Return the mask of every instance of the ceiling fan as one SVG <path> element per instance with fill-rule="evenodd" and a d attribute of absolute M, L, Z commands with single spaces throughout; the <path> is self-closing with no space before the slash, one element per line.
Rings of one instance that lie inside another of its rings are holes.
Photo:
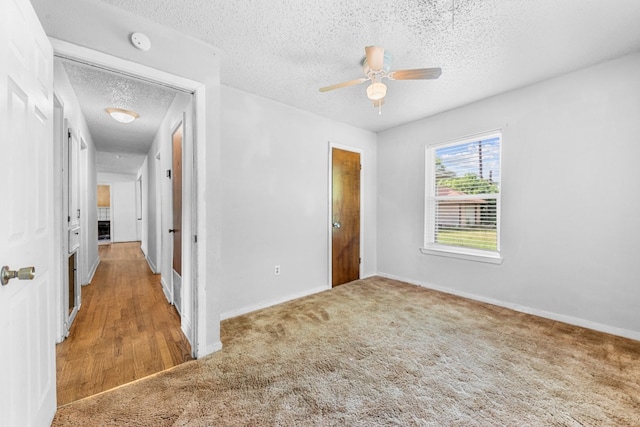
<path fill-rule="evenodd" d="M 419 80 L 436 79 L 440 76 L 442 72 L 441 68 L 426 68 L 402 70 L 390 71 L 392 58 L 390 54 L 381 47 L 375 46 L 368 46 L 364 48 L 366 56 L 362 61 L 363 70 L 365 77 L 320 88 L 320 92 L 325 92 L 340 88 L 348 87 L 370 81 L 372 83 L 366 88 L 367 96 L 372 102 L 374 107 L 380 108 L 384 104 L 384 100 L 387 92 L 387 86 L 381 81 L 385 78 L 392 80 Z"/>

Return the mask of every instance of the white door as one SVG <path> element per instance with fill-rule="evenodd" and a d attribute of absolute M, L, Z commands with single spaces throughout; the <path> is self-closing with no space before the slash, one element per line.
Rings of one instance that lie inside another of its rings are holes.
<path fill-rule="evenodd" d="M 12 279 L 0 287 L 0 403 L 1 424 L 9 426 L 42 426 L 50 424 L 56 411 L 55 378 L 55 310 L 53 274 L 53 170 L 53 131 L 52 126 L 53 104 L 52 86 L 53 74 L 53 52 L 29 0 L 0 0 L 0 127 L 2 134 L 0 141 L 0 193 L 2 200 L 0 207 L 0 266 L 8 266 L 12 269 L 35 266 L 35 278 L 31 280 Z"/>
<path fill-rule="evenodd" d="M 79 192 L 80 182 L 79 160 L 80 154 L 80 143 L 75 130 L 69 126 L 69 122 L 65 118 L 64 123 L 66 131 L 67 143 L 64 148 L 65 160 L 63 168 L 65 172 L 66 184 L 63 194 L 67 203 L 66 208 L 67 227 L 64 238 L 67 239 L 67 256 L 64 268 L 65 274 L 65 283 L 63 287 L 64 313 L 65 319 L 64 332 L 67 337 L 72 324 L 79 309 L 81 292 L 80 287 L 80 273 L 79 275 L 81 237 Z"/>

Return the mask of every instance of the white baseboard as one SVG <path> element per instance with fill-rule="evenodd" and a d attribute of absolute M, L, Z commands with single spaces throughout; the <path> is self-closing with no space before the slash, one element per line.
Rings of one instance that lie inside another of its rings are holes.
<path fill-rule="evenodd" d="M 191 323 L 189 319 L 181 316 L 181 329 L 185 336 L 189 342 L 190 345 L 193 346 L 192 337 L 192 328 Z"/>
<path fill-rule="evenodd" d="M 182 278 L 176 271 L 172 269 L 172 292 L 171 290 L 172 299 L 171 301 L 179 314 L 182 315 Z"/>
<path fill-rule="evenodd" d="M 223 320 L 241 315 L 261 309 L 265 308 L 285 302 L 317 293 L 330 289 L 329 285 L 328 286 L 319 287 L 282 297 L 262 302 L 248 306 L 224 312 L 220 315 L 220 320 Z"/>
<path fill-rule="evenodd" d="M 162 289 L 166 299 L 167 299 L 168 303 L 172 303 L 171 293 L 170 290 L 163 277 L 161 277 L 161 283 Z"/>
<path fill-rule="evenodd" d="M 222 349 L 223 347 L 221 340 L 216 342 L 206 347 L 205 354 L 197 355 L 197 358 L 201 358 L 208 355 L 218 351 Z"/>
<path fill-rule="evenodd" d="M 100 258 L 96 256 L 96 260 L 95 260 L 93 265 L 90 270 L 88 279 L 87 283 L 91 283 L 96 272 L 100 262 Z"/>
<path fill-rule="evenodd" d="M 384 273 L 378 273 L 378 276 L 409 283 L 430 289 L 498 306 L 520 312 L 585 328 L 627 338 L 640 341 L 640 331 L 629 330 L 566 315 L 542 310 L 498 300 L 435 285 L 402 277 Z"/>
<path fill-rule="evenodd" d="M 158 274 L 159 272 L 154 264 L 146 254 L 145 253 L 145 258 L 151 270 L 154 274 Z"/>

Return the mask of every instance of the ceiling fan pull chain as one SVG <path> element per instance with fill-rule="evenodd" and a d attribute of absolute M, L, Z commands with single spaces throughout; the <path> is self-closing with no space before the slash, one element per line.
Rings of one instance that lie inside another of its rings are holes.
<path fill-rule="evenodd" d="M 454 21 L 455 15 L 455 0 L 452 0 L 452 7 L 451 11 L 452 15 L 452 29 L 456 28 L 455 27 L 455 19 Z"/>

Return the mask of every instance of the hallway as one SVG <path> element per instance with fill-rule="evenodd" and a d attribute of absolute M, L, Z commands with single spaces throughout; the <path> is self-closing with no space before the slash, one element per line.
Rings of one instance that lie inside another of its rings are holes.
<path fill-rule="evenodd" d="M 82 287 L 82 304 L 68 338 L 56 346 L 57 360 L 57 402 L 58 406 L 92 395 L 175 366 L 192 359 L 190 346 L 180 327 L 180 318 L 174 307 L 168 304 L 160 286 L 160 276 L 152 274 L 140 248 L 140 242 L 107 244 L 99 247 L 100 264 L 90 285 Z"/>

